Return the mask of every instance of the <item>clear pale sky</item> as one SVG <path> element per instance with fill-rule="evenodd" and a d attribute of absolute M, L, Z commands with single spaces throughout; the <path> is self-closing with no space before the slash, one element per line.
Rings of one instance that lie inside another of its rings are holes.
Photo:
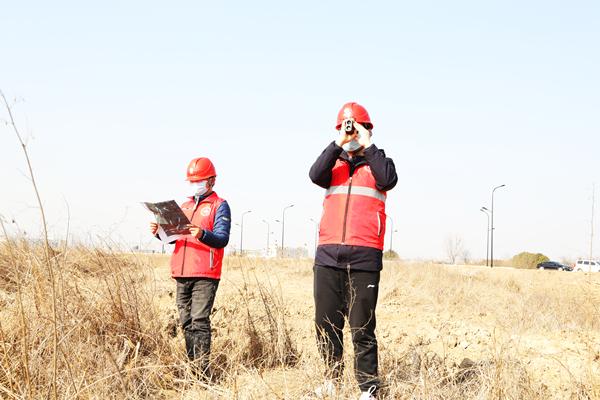
<path fill-rule="evenodd" d="M 309 166 L 334 137 L 336 111 L 348 100 L 366 105 L 374 124 L 374 143 L 394 159 L 399 176 L 398 186 L 388 194 L 387 209 L 395 224 L 394 247 L 404 258 L 443 258 L 448 235 L 460 235 L 474 257 L 485 257 L 486 217 L 478 208 L 489 205 L 492 186 L 507 184 L 496 192 L 496 256 L 509 257 L 520 251 L 542 252 L 553 258 L 586 256 L 589 252 L 592 183 L 596 181 L 600 201 L 600 3 L 594 1 L 318 2 L 99 2 L 24 2 L 4 3 L 0 19 L 0 90 L 17 101 L 14 111 L 31 153 L 54 238 L 64 237 L 68 219 L 74 239 L 157 246 L 146 230 L 151 217 L 138 202 L 184 198 L 190 190 L 184 181 L 186 165 L 192 157 L 209 156 L 219 171 L 216 191 L 230 202 L 235 223 L 246 209 L 244 247 L 257 250 L 266 244 L 265 219 L 271 222 L 272 241 L 280 238 L 282 227 L 275 222 L 285 205 L 296 204 L 286 214 L 286 245 L 313 247 L 314 226 L 308 219 L 320 217 L 323 191 L 308 180 Z M 33 235 L 39 230 L 34 195 L 26 176 L 26 165 L 13 132 L 0 125 L 0 213 Z M 239 227 L 233 226 L 231 245 L 239 246 Z M 600 225 L 596 223 L 595 253 L 600 252 Z"/>

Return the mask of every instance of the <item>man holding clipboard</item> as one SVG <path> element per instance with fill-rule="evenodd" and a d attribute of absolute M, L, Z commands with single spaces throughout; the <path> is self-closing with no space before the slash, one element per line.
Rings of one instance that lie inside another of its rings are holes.
<path fill-rule="evenodd" d="M 195 158 L 189 164 L 187 171 L 187 178 L 193 190 L 193 195 L 181 205 L 181 210 L 190 223 L 186 226 L 180 227 L 167 224 L 163 225 L 160 217 L 157 222 L 150 223 L 150 232 L 154 235 L 175 243 L 175 248 L 170 262 L 171 274 L 177 283 L 176 302 L 185 339 L 187 356 L 192 361 L 196 362 L 200 372 L 206 380 L 210 377 L 209 368 L 209 360 L 211 341 L 211 330 L 210 317 L 221 274 L 224 249 L 230 239 L 231 215 L 229 205 L 213 191 L 216 178 L 215 167 L 208 158 Z M 158 211 L 148 207 L 156 213 L 174 216 L 176 223 L 181 223 L 183 217 L 175 215 L 179 212 L 173 209 L 171 202 L 152 204 L 159 207 Z"/>

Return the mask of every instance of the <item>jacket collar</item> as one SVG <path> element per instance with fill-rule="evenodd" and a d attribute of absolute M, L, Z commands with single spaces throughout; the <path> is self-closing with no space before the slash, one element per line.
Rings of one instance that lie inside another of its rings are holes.
<path fill-rule="evenodd" d="M 210 194 L 206 195 L 199 196 L 199 198 L 195 196 L 188 196 L 188 199 L 191 201 L 199 203 L 204 201 L 210 198 L 218 196 L 216 194 L 216 192 L 212 191 Z"/>
<path fill-rule="evenodd" d="M 339 157 L 341 159 L 347 162 L 351 165 L 355 166 L 355 167 L 363 164 L 367 162 L 364 156 L 356 156 L 351 159 L 350 159 L 348 154 L 346 151 L 342 151 L 342 152 Z"/>

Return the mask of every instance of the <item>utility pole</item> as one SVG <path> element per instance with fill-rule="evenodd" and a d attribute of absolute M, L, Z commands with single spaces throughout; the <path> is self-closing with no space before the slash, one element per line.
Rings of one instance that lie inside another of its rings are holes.
<path fill-rule="evenodd" d="M 243 256 L 243 232 L 244 218 L 245 214 L 249 213 L 252 211 L 250 210 L 243 212 L 241 218 L 241 222 L 240 241 L 240 256 Z"/>
<path fill-rule="evenodd" d="M 498 189 L 507 186 L 504 184 L 493 188 L 492 192 L 491 211 L 491 231 L 490 235 L 491 235 L 490 256 L 490 267 L 493 267 L 494 258 L 493 254 L 494 246 L 494 192 Z"/>
<path fill-rule="evenodd" d="M 489 257 L 490 229 L 490 214 L 489 210 L 485 207 L 481 207 L 480 211 L 484 212 L 486 214 L 487 218 L 486 242 L 486 266 L 489 266 Z"/>
<path fill-rule="evenodd" d="M 284 245 L 285 225 L 285 211 L 289 208 L 294 207 L 294 203 L 290 205 L 285 207 L 284 208 L 282 212 L 282 235 L 281 246 L 282 252 L 281 256 L 284 257 Z"/>
<path fill-rule="evenodd" d="M 393 240 L 394 226 L 394 222 L 391 216 L 387 214 L 387 218 L 391 221 L 390 238 L 389 256 L 392 257 L 393 251 Z"/>

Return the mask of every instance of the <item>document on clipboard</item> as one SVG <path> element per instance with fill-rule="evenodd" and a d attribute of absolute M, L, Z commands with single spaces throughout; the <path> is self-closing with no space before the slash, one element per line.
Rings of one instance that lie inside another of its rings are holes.
<path fill-rule="evenodd" d="M 159 228 L 157 233 L 160 240 L 167 243 L 171 243 L 190 233 L 188 226 L 191 223 L 187 217 L 176 202 L 172 200 L 154 203 L 146 202 L 141 203 L 154 214 Z"/>

